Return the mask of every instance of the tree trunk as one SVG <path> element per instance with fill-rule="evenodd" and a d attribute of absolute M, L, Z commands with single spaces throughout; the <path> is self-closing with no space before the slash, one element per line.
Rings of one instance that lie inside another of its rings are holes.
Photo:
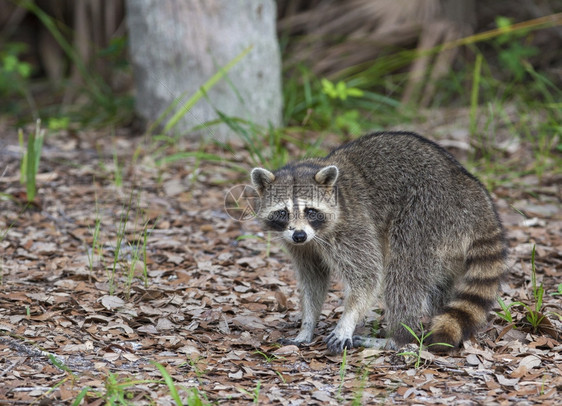
<path fill-rule="evenodd" d="M 250 45 L 253 49 L 237 64 L 207 94 L 207 99 L 202 99 L 186 113 L 174 129 L 175 133 L 195 138 L 202 137 L 224 140 L 233 134 L 226 125 L 211 126 L 195 133 L 190 129 L 217 118 L 215 108 L 229 116 L 239 117 L 266 126 L 279 126 L 281 122 L 282 97 L 281 88 L 281 64 L 275 26 L 275 2 L 271 0 L 127 0 L 127 20 L 130 36 L 130 49 L 136 88 L 136 112 L 146 120 L 153 123 L 179 96 L 185 101 L 199 89 L 209 78 Z"/>

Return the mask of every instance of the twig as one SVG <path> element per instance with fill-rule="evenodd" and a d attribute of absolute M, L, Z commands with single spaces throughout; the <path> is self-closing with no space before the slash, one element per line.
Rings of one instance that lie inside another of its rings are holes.
<path fill-rule="evenodd" d="M 0 373 L 0 377 L 1 377 L 5 375 L 17 365 L 19 363 L 16 361 L 15 360 L 12 364 L 3 371 Z"/>

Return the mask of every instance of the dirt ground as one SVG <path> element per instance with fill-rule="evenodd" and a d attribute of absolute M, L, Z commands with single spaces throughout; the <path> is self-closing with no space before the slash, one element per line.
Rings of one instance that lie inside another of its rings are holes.
<path fill-rule="evenodd" d="M 228 162 L 209 162 L 191 158 L 158 166 L 157 156 L 191 148 L 186 144 L 155 149 L 154 145 L 119 133 L 115 135 L 99 133 L 53 136 L 46 140 L 38 176 L 39 190 L 35 205 L 25 206 L 25 189 L 19 182 L 20 150 L 16 143 L 3 140 L 0 151 L 0 404 L 67 404 L 86 392 L 82 405 L 126 401 L 132 404 L 174 404 L 171 393 L 154 361 L 164 366 L 174 381 L 184 404 L 197 404 L 197 396 L 205 403 L 299 405 L 352 403 L 359 404 L 561 404 L 562 392 L 561 296 L 553 295 L 562 281 L 562 219 L 560 177 L 546 173 L 540 179 L 532 173 L 516 184 L 507 182 L 492 190 L 511 245 L 509 274 L 503 285 L 502 299 L 507 303 L 518 301 L 535 306 L 531 278 L 531 254 L 536 245 L 536 274 L 545 291 L 541 313 L 546 317 L 535 332 L 527 320 L 524 306 L 511 306 L 512 324 L 491 313 L 488 326 L 459 350 L 443 357 L 422 351 L 418 369 L 415 356 L 399 356 L 395 352 L 353 348 L 344 357 L 327 355 L 323 340 L 342 312 L 342 297 L 337 284 L 330 293 L 313 344 L 301 348 L 275 345 L 279 338 L 297 333 L 299 319 L 297 293 L 290 262 L 275 242 L 270 243 L 255 221 L 234 221 L 224 209 L 225 196 L 231 187 L 249 182 L 248 176 L 235 167 L 251 168 L 248 158 L 242 151 L 235 158 L 212 146 L 206 151 L 226 157 Z M 374 311 L 367 319 L 362 331 L 367 333 L 379 315 Z"/>

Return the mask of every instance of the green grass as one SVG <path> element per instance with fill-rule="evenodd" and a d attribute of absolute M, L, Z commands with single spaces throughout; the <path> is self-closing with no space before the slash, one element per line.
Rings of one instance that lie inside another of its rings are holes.
<path fill-rule="evenodd" d="M 344 382 L 345 384 L 345 379 L 347 371 L 347 347 L 345 347 L 342 354 L 342 358 L 339 369 L 339 374 L 340 382 L 338 388 L 337 394 L 337 398 L 341 401 L 343 401 L 342 393 Z"/>
<path fill-rule="evenodd" d="M 543 306 L 543 300 L 545 292 L 543 284 L 538 285 L 536 275 L 536 262 L 535 264 L 536 253 L 535 246 L 533 246 L 531 257 L 531 286 L 532 299 L 529 304 L 519 301 L 515 301 L 506 306 L 505 302 L 500 298 L 498 298 L 498 302 L 502 310 L 496 313 L 497 316 L 511 325 L 516 328 L 519 324 L 511 312 L 511 307 L 522 307 L 525 311 L 525 319 L 529 326 L 532 333 L 536 334 L 540 332 L 541 325 L 546 317 Z M 558 287 L 559 292 L 550 294 L 562 294 L 562 283 Z M 555 313 L 548 313 L 560 317 L 562 317 Z"/>
<path fill-rule="evenodd" d="M 246 395 L 252 399 L 252 403 L 255 405 L 259 404 L 259 397 L 261 386 L 261 382 L 262 381 L 258 380 L 255 388 L 251 390 L 247 390 L 243 388 L 237 388 L 240 392 Z"/>
<path fill-rule="evenodd" d="M 359 406 L 363 405 L 363 400 L 362 400 L 364 393 L 365 388 L 369 378 L 369 372 L 366 367 L 362 367 L 359 374 L 360 378 L 359 387 L 355 390 L 351 404 L 353 406 Z"/>
<path fill-rule="evenodd" d="M 405 356 L 410 356 L 414 357 L 415 361 L 414 367 L 417 369 L 421 366 L 422 352 L 424 348 L 426 339 L 434 333 L 432 331 L 426 332 L 422 323 L 420 321 L 420 331 L 419 335 L 409 326 L 403 323 L 401 323 L 404 328 L 413 336 L 418 344 L 418 348 L 416 352 L 412 351 L 407 351 L 399 353 L 398 355 Z M 451 344 L 445 343 L 431 343 L 428 347 L 434 346 L 438 346 L 453 347 Z"/>
<path fill-rule="evenodd" d="M 557 287 L 557 291 L 555 292 L 551 292 L 550 295 L 555 296 L 557 296 L 562 295 L 562 283 L 559 283 Z"/>
<path fill-rule="evenodd" d="M 34 202 L 37 191 L 36 178 L 39 167 L 40 159 L 44 140 L 45 132 L 41 127 L 41 121 L 38 119 L 35 126 L 35 131 L 30 133 L 26 141 L 25 142 L 23 132 L 20 128 L 18 135 L 20 147 L 24 150 L 21 161 L 20 168 L 20 182 L 26 186 L 26 198 L 29 203 Z"/>
<path fill-rule="evenodd" d="M 89 277 L 89 282 L 92 283 L 92 277 L 97 253 L 97 257 L 98 263 L 101 263 L 102 255 L 102 247 L 100 243 L 101 216 L 96 195 L 95 204 L 96 209 L 94 224 L 93 228 L 88 227 L 90 232 L 92 235 L 92 243 L 91 250 L 89 247 L 87 253 L 89 269 L 90 270 Z"/>

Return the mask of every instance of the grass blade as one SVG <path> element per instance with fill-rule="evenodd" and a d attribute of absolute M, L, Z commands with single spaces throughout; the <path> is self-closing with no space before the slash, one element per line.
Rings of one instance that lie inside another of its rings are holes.
<path fill-rule="evenodd" d="M 156 362 L 151 362 L 160 372 L 164 380 L 170 391 L 172 397 L 177 406 L 183 406 L 183 403 L 176 388 L 172 378 L 167 371 L 164 366 Z"/>
<path fill-rule="evenodd" d="M 253 46 L 249 46 L 223 67 L 218 70 L 207 82 L 200 87 L 190 99 L 188 99 L 170 119 L 164 127 L 163 132 L 166 133 L 175 127 L 179 121 L 202 97 L 233 67 L 246 55 L 250 52 Z"/>

